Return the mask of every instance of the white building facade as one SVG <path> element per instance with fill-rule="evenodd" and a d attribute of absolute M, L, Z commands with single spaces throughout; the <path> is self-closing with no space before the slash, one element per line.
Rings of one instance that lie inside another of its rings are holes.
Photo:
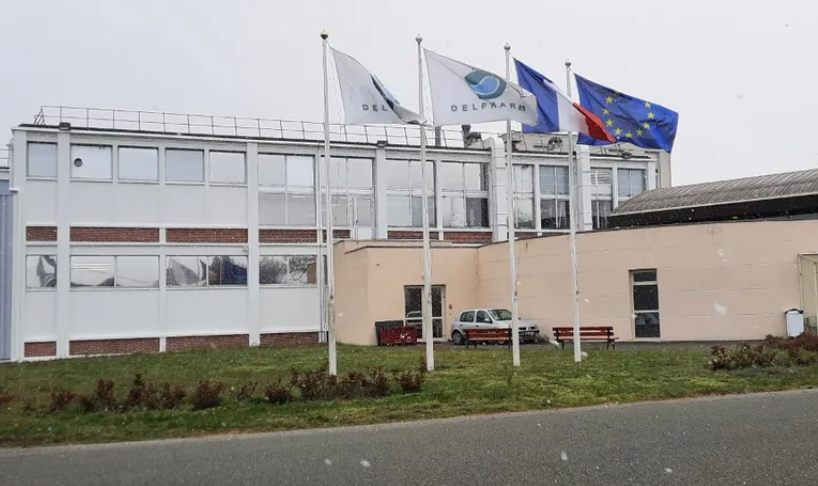
<path fill-rule="evenodd" d="M 324 335 L 317 267 L 321 252 L 322 180 L 323 142 L 305 129 L 268 128 L 261 119 L 245 131 L 237 119 L 223 123 L 188 124 L 181 130 L 158 118 L 156 113 L 139 114 L 140 121 L 118 121 L 94 122 L 94 116 L 38 118 L 36 123 L 14 128 L 9 150 L 12 214 L 11 289 L 5 329 L 9 346 L 0 359 L 13 360 L 140 352 L 156 352 L 203 347 L 227 347 L 320 342 Z M 331 161 L 335 238 L 369 240 L 421 239 L 421 189 L 419 149 L 405 132 L 397 138 L 382 126 L 354 136 L 343 127 L 334 127 Z M 478 148 L 430 147 L 428 153 L 432 239 L 465 245 L 477 245 L 506 239 L 507 177 L 502 139 L 490 137 Z M 517 231 L 521 238 L 568 230 L 568 166 L 566 154 L 517 151 L 513 154 Z M 621 201 L 657 185 L 657 157 L 594 155 L 578 150 L 580 231 L 604 226 L 604 216 Z"/>

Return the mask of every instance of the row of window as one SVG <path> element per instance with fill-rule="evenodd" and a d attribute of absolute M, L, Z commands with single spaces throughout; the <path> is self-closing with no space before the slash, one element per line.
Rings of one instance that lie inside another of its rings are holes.
<path fill-rule="evenodd" d="M 159 288 L 160 257 L 151 255 L 96 256 L 76 255 L 70 257 L 70 286 L 76 288 L 91 287 L 146 288 Z M 248 258 L 244 256 L 167 256 L 165 268 L 167 287 L 180 287 L 247 286 Z M 316 283 L 316 255 L 272 255 L 259 257 L 259 277 L 261 285 L 287 285 L 291 286 L 312 285 Z M 57 280 L 57 261 L 55 255 L 27 255 L 27 288 L 55 288 Z"/>

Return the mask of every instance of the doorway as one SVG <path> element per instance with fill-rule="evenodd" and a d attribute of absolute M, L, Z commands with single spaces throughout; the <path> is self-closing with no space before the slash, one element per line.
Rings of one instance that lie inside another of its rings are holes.
<path fill-rule="evenodd" d="M 425 341 L 423 334 L 422 323 L 422 301 L 423 285 L 419 286 L 405 286 L 404 290 L 405 312 L 406 325 L 418 328 L 418 340 Z M 443 313 L 445 297 L 445 286 L 441 285 L 433 285 L 431 289 L 432 299 L 432 309 L 433 339 L 443 341 L 445 340 L 443 329 L 444 329 L 444 315 Z"/>

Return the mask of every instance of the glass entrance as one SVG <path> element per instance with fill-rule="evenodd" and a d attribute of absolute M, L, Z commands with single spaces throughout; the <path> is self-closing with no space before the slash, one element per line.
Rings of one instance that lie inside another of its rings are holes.
<path fill-rule="evenodd" d="M 404 292 L 406 325 L 418 328 L 418 340 L 424 340 L 422 325 L 422 286 L 406 286 Z M 443 314 L 445 294 L 445 286 L 432 286 L 432 308 L 433 338 L 436 340 L 444 340 L 444 319 Z"/>

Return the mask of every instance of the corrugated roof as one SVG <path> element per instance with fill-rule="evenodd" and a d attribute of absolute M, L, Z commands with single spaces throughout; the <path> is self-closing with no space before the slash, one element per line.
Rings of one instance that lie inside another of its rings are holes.
<path fill-rule="evenodd" d="M 818 168 L 803 171 L 775 174 L 658 189 L 645 192 L 623 203 L 613 211 L 613 216 L 628 214 L 726 204 L 797 196 L 818 194 Z"/>

